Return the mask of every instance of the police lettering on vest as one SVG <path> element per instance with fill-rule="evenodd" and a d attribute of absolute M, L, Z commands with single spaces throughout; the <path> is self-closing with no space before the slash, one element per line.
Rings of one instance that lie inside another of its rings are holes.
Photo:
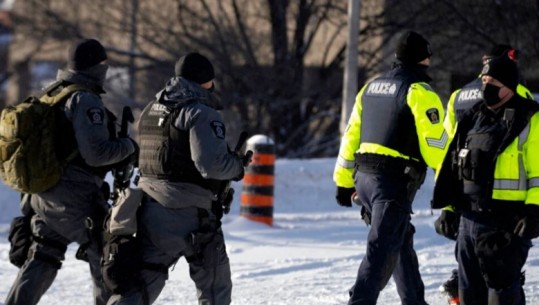
<path fill-rule="evenodd" d="M 457 102 L 476 102 L 482 99 L 482 97 L 481 90 L 477 88 L 474 88 L 470 89 L 465 89 L 461 90 L 457 98 Z"/>
<path fill-rule="evenodd" d="M 375 81 L 369 84 L 368 88 L 366 90 L 365 94 L 371 96 L 388 96 L 392 97 L 396 96 L 398 87 L 397 83 L 389 81 L 384 81 L 380 80 L 382 81 Z"/>

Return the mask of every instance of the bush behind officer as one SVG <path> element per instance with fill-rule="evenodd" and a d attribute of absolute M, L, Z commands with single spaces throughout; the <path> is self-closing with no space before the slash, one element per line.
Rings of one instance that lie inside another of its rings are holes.
<path fill-rule="evenodd" d="M 221 116 L 216 110 L 222 108 L 213 94 L 214 67 L 206 57 L 198 53 L 189 53 L 178 60 L 175 68 L 176 76 L 170 79 L 163 90 L 156 94 L 156 98 L 142 112 L 139 124 L 140 153 L 139 166 L 141 177 L 139 184 L 148 199 L 141 206 L 137 236 L 140 240 L 142 255 L 141 285 L 121 294 L 112 297 L 108 304 L 152 304 L 160 294 L 168 277 L 168 269 L 184 255 L 189 264 L 190 275 L 196 286 L 199 305 L 230 305 L 232 287 L 230 267 L 220 223 L 221 209 L 214 204 L 222 180 L 241 179 L 247 162 L 243 157 L 230 151 L 225 140 L 226 130 Z"/>
<path fill-rule="evenodd" d="M 458 270 L 459 297 L 462 304 L 493 304 L 515 305 L 525 304 L 525 297 L 521 285 L 521 270 L 527 258 L 532 238 L 539 236 L 539 135 L 539 105 L 516 94 L 519 77 L 516 64 L 506 53 L 485 63 L 482 73 L 482 101 L 465 112 L 458 124 L 455 136 L 450 145 L 435 185 L 432 203 L 432 208 L 445 208 L 437 222 L 438 232 L 449 238 L 457 235 L 456 256 L 459 265 Z M 451 224 L 455 218 L 461 218 L 457 234 Z"/>
<path fill-rule="evenodd" d="M 371 226 L 368 236 L 366 253 L 359 268 L 355 284 L 350 291 L 349 305 L 376 304 L 379 294 L 393 274 L 402 304 L 407 305 L 426 304 L 424 297 L 424 287 L 419 271 L 418 261 L 413 245 L 414 228 L 411 222 L 412 202 L 418 189 L 423 182 L 427 166 L 435 168 L 442 162 L 447 136 L 442 125 L 444 112 L 440 99 L 428 83 L 431 79 L 426 73 L 432 53 L 428 41 L 417 32 L 409 31 L 400 36 L 395 54 L 398 60 L 390 71 L 364 86 L 357 96 L 346 131 L 342 138 L 334 174 L 334 180 L 337 186 L 336 201 L 341 205 L 351 207 L 351 195 L 357 191 L 357 196 L 364 209 L 364 217 Z"/>
<path fill-rule="evenodd" d="M 64 157 L 74 150 L 78 150 L 77 156 L 67 165 L 58 184 L 44 192 L 31 195 L 31 200 L 21 202 L 24 213 L 31 209 L 36 213 L 31 220 L 33 239 L 28 259 L 22 267 L 5 301 L 5 305 L 31 305 L 37 303 L 53 282 L 64 259 L 67 246 L 73 241 L 85 246 L 94 288 L 94 304 L 105 305 L 110 295 L 103 286 L 100 269 L 101 245 L 97 232 L 89 232 L 88 223 L 93 223 L 93 227 L 99 230 L 108 206 L 101 190 L 105 175 L 114 165 L 131 156 L 136 150 L 134 142 L 128 138 L 116 138 L 115 116 L 105 108 L 100 96 L 104 93 L 103 85 L 108 67 L 104 62 L 108 57 L 104 48 L 96 39 L 83 39 L 75 42 L 69 49 L 67 69 L 59 71 L 57 81 L 52 86 L 62 87 L 71 84 L 83 85 L 87 90 L 74 92 L 64 105 L 59 106 L 65 116 L 60 129 L 63 134 L 57 135 L 62 141 L 63 145 L 57 148 L 60 155 Z"/>

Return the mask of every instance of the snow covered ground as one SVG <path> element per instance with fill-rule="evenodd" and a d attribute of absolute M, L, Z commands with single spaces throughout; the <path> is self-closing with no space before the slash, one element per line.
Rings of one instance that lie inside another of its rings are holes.
<path fill-rule="evenodd" d="M 365 251 L 365 242 L 368 229 L 360 218 L 360 209 L 356 207 L 349 209 L 339 207 L 334 200 L 335 187 L 332 181 L 332 173 L 335 159 L 313 159 L 309 160 L 277 160 L 276 173 L 274 211 L 274 225 L 270 227 L 266 225 L 249 221 L 239 216 L 239 195 L 241 191 L 241 182 L 234 185 L 237 195 L 231 213 L 224 218 L 224 228 L 233 276 L 233 305 L 328 305 L 347 304 L 348 290 L 354 282 L 357 269 Z M 453 243 L 437 235 L 432 225 L 440 211 L 430 211 L 429 204 L 432 188 L 432 174 L 418 193 L 414 206 L 413 222 L 416 227 L 415 244 L 420 264 L 420 269 L 426 288 L 427 301 L 432 305 L 447 304 L 437 290 L 456 265 L 453 254 Z M 76 245 L 71 245 L 68 249 L 67 258 L 54 283 L 40 303 L 44 305 L 69 304 L 92 304 L 89 272 L 86 264 L 75 259 Z M 9 263 L 7 235 L 10 219 L 18 213 L 18 195 L 0 184 L 0 304 L 2 304 L 18 269 Z M 155 304 L 170 305 L 185 305 L 196 304 L 194 285 L 188 275 L 187 263 L 182 259 L 170 273 L 170 280 Z M 528 304 L 539 304 L 539 250 L 533 247 L 526 266 L 527 280 L 525 286 Z M 392 279 L 381 294 L 378 304 L 394 305 L 401 304 Z"/>

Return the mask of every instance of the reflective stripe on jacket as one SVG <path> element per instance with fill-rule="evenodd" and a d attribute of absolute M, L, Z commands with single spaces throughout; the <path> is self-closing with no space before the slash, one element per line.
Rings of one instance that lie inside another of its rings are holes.
<path fill-rule="evenodd" d="M 488 196 L 493 199 L 501 201 L 516 201 L 527 204 L 539 204 L 539 104 L 515 94 L 505 107 L 513 109 L 512 122 L 510 122 L 508 133 L 503 137 L 495 156 L 494 178 L 491 176 L 492 187 Z M 466 209 L 470 204 L 470 198 L 464 196 L 462 182 L 458 176 L 455 158 L 463 147 L 468 133 L 473 126 L 481 111 L 486 111 L 483 104 L 478 103 L 464 113 L 463 119 L 459 122 L 455 135 L 450 142 L 449 147 L 435 184 L 431 206 L 434 210 L 450 206 Z"/>
<path fill-rule="evenodd" d="M 515 201 L 523 201 L 527 204 L 539 204 L 539 113 L 535 113 L 528 124 L 505 150 L 497 157 L 494 175 L 492 199 Z"/>

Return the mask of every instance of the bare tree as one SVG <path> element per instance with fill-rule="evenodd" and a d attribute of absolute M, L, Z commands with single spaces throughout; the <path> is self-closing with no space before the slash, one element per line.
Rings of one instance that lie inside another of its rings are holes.
<path fill-rule="evenodd" d="M 132 82 L 131 90 L 113 92 L 116 104 L 128 104 L 141 109 L 172 75 L 174 62 L 184 53 L 195 49 L 211 58 L 217 69 L 217 91 L 226 107 L 225 118 L 232 134 L 242 129 L 270 136 L 276 141 L 278 155 L 292 157 L 335 156 L 339 142 L 339 126 L 342 86 L 342 68 L 346 40 L 346 1 L 326 0 L 270 0 L 262 1 L 240 0 L 173 0 L 95 0 L 91 1 L 65 0 L 26 0 L 16 2 L 14 13 L 17 47 L 24 46 L 18 61 L 33 60 L 44 54 L 63 51 L 68 41 L 76 37 L 96 37 L 103 41 L 110 55 L 112 65 L 126 67 Z M 395 39 L 405 29 L 414 29 L 425 35 L 432 43 L 434 55 L 430 72 L 435 80 L 434 85 L 445 99 L 456 86 L 474 77 L 480 69 L 480 56 L 495 43 L 508 43 L 523 50 L 525 55 L 521 65 L 524 75 L 531 75 L 539 50 L 538 34 L 539 1 L 483 0 L 478 1 L 454 0 L 386 0 L 383 9 L 376 0 L 362 0 L 359 40 L 359 55 L 361 62 L 358 78 L 360 85 L 369 77 L 388 68 L 392 61 Z M 530 78 L 530 85 L 537 84 Z"/>

